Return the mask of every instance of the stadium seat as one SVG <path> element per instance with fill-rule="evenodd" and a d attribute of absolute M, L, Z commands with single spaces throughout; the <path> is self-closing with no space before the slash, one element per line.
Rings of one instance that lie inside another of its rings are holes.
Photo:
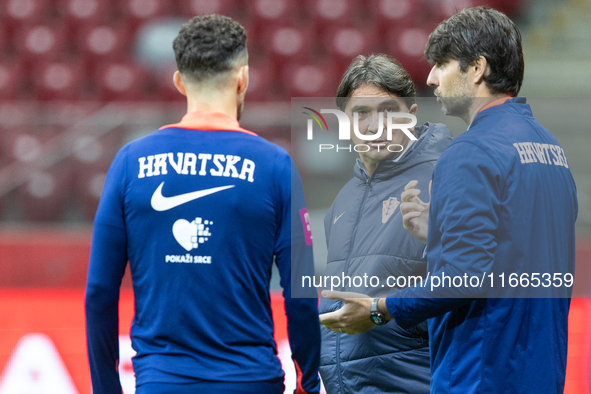
<path fill-rule="evenodd" d="M 149 100 L 153 98 L 147 95 L 145 83 L 147 80 L 146 72 L 138 65 L 132 62 L 105 62 L 97 66 L 94 75 L 94 79 L 97 84 L 98 93 L 101 100 L 109 101 L 113 100 L 126 101 Z"/>
<path fill-rule="evenodd" d="M 0 99 L 17 99 L 21 98 L 21 86 L 26 76 L 22 66 L 18 63 L 0 63 Z"/>
<path fill-rule="evenodd" d="M 444 0 L 437 3 L 439 13 L 438 17 L 439 21 L 441 21 L 448 18 L 459 10 L 460 10 L 474 6 L 474 2 L 471 0 Z"/>
<path fill-rule="evenodd" d="M 84 64 L 80 62 L 73 63 L 59 62 L 52 62 L 50 63 L 44 63 L 35 68 L 33 75 L 38 99 L 43 100 L 76 100 L 83 97 L 83 90 L 85 79 L 85 73 Z"/>
<path fill-rule="evenodd" d="M 335 72 L 334 64 L 327 62 L 319 64 L 308 64 L 304 63 L 296 64 L 291 64 L 283 69 L 282 79 L 287 89 L 287 97 L 334 97 L 340 75 Z"/>
<path fill-rule="evenodd" d="M 74 34 L 79 28 L 98 25 L 109 24 L 113 18 L 113 11 L 114 5 L 111 0 L 59 0 L 58 7 L 62 10 L 64 22 L 71 25 L 71 30 Z"/>
<path fill-rule="evenodd" d="M 26 220 L 37 221 L 56 221 L 61 219 L 66 207 L 70 193 L 69 186 L 69 168 L 63 163 L 47 171 L 36 171 L 30 174 L 30 179 L 22 186 L 18 188 L 18 194 L 22 207 L 22 212 L 23 216 Z"/>
<path fill-rule="evenodd" d="M 80 201 L 84 217 L 89 220 L 93 219 L 97 207 L 105 177 L 112 161 L 118 150 L 123 145 L 123 131 L 119 129 L 114 130 L 103 136 L 93 137 L 93 129 L 88 129 L 85 134 L 78 137 L 74 142 L 75 152 L 69 159 L 72 170 L 71 175 L 73 191 L 79 201 Z"/>
<path fill-rule="evenodd" d="M 67 38 L 67 32 L 63 26 L 43 25 L 45 24 L 35 25 L 26 24 L 19 27 L 13 38 L 16 49 L 23 62 L 27 65 L 36 65 L 40 62 L 57 60 L 65 56 L 66 52 L 69 47 L 70 42 Z"/>
<path fill-rule="evenodd" d="M 4 131 L 4 141 L 6 152 L 10 161 L 15 161 L 26 164 L 35 162 L 36 160 L 40 159 L 44 145 L 57 135 L 57 129 L 53 127 L 33 127 L 19 126 Z"/>
<path fill-rule="evenodd" d="M 166 0 L 121 0 L 120 3 L 122 14 L 130 28 L 134 30 L 141 24 L 151 19 L 159 17 L 167 16 L 171 13 L 173 2 Z"/>
<path fill-rule="evenodd" d="M 370 25 L 365 29 L 357 28 L 353 26 L 334 26 L 326 30 L 322 41 L 324 44 L 324 49 L 322 52 L 331 54 L 334 61 L 340 64 L 345 63 L 345 66 L 348 66 L 354 57 L 360 54 L 367 55 L 373 52 L 379 52 L 377 49 L 382 40 L 374 29 Z"/>
<path fill-rule="evenodd" d="M 12 27 L 19 24 L 39 24 L 44 22 L 48 18 L 51 7 L 51 0 L 6 0 L 2 2 L 1 14 L 3 15 L 3 24 L 7 24 Z"/>
<path fill-rule="evenodd" d="M 376 22 L 380 34 L 386 34 L 391 30 L 397 28 L 400 30 L 415 26 L 415 19 L 423 19 L 423 15 L 432 13 L 432 7 L 424 6 L 423 8 L 420 1 L 412 0 L 378 0 L 376 7 L 371 8 L 373 12 L 373 18 Z"/>
<path fill-rule="evenodd" d="M 285 25 L 292 24 L 300 27 L 304 27 L 311 22 L 310 13 L 308 7 L 302 5 L 302 3 L 291 0 L 256 0 L 247 3 L 249 7 L 248 12 L 251 18 L 251 22 L 256 25 L 264 25 L 270 23 L 278 25 Z"/>
<path fill-rule="evenodd" d="M 387 49 L 387 53 L 398 60 L 409 73 L 411 77 L 419 89 L 425 86 L 427 77 L 432 66 L 424 59 L 423 52 L 430 33 L 427 30 L 419 28 L 410 28 L 401 31 L 397 29 L 392 30 L 386 37 Z"/>
<path fill-rule="evenodd" d="M 337 23 L 340 21 L 344 21 L 348 23 L 355 20 L 358 5 L 359 5 L 357 0 L 311 0 L 305 3 L 309 9 L 310 15 L 314 20 L 321 24 L 332 23 Z"/>
<path fill-rule="evenodd" d="M 174 73 L 177 69 L 176 64 L 171 64 L 171 65 L 157 72 L 153 73 L 152 78 L 157 88 L 157 94 L 152 98 L 153 100 L 176 101 L 184 101 L 187 99 L 181 94 L 180 94 L 174 85 L 173 81 L 173 77 Z"/>
<path fill-rule="evenodd" d="M 181 0 L 179 3 L 183 17 L 192 18 L 193 16 L 205 14 L 212 14 L 214 13 L 224 15 L 232 15 L 234 8 L 235 10 L 236 5 L 234 0 Z"/>
<path fill-rule="evenodd" d="M 254 60 L 249 62 L 249 84 L 246 96 L 246 101 L 265 101 L 273 98 L 273 85 L 276 85 L 276 75 L 272 65 L 269 61 L 255 61 Z"/>
<path fill-rule="evenodd" d="M 287 61 L 308 61 L 310 57 L 310 50 L 315 45 L 314 34 L 313 30 L 309 29 L 303 29 L 295 26 L 287 25 L 269 25 L 261 34 L 265 41 L 260 40 L 270 52 L 272 60 L 281 63 Z"/>
<path fill-rule="evenodd" d="M 130 49 L 130 31 L 123 26 L 96 25 L 82 28 L 78 36 L 78 45 L 87 64 L 91 68 L 99 62 L 104 61 L 119 61 L 124 59 L 129 55 Z"/>

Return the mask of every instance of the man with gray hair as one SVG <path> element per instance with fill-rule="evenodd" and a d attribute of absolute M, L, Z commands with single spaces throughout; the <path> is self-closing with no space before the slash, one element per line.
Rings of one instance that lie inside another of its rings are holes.
<path fill-rule="evenodd" d="M 390 139 L 384 135 L 369 141 L 363 140 L 351 130 L 351 138 L 359 148 L 359 157 L 354 168 L 355 175 L 340 191 L 325 218 L 328 258 L 325 276 L 378 277 L 382 285 L 360 289 L 347 281 L 337 290 L 362 292 L 371 297 L 378 297 L 401 289 L 385 282 L 392 276 L 417 277 L 419 281 L 426 274 L 426 260 L 423 256 L 424 245 L 405 231 L 402 225 L 398 198 L 410 180 L 417 179 L 426 182 L 430 181 L 436 160 L 452 139 L 449 129 L 443 124 L 426 123 L 409 129 L 417 139 L 412 141 L 402 130 L 394 130 Z M 408 329 L 403 329 L 393 321 L 387 323 L 376 316 L 376 329 L 357 336 L 345 335 L 346 331 L 336 332 L 322 328 L 322 349 L 320 373 L 328 394 L 351 392 L 360 393 L 395 392 L 430 393 L 429 347 L 426 321 Z M 415 101 L 415 86 L 409 75 L 399 63 L 383 54 L 355 58 L 344 75 L 337 91 L 337 105 L 353 120 L 357 112 L 359 133 L 368 136 L 378 134 L 389 112 L 416 114 L 418 107 Z M 319 307 L 320 313 L 328 313 L 339 309 L 344 304 L 340 301 L 322 298 Z M 406 119 L 395 123 L 406 123 Z"/>

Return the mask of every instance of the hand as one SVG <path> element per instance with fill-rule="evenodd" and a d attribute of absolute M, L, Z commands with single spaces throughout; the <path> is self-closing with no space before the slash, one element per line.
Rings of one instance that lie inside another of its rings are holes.
<path fill-rule="evenodd" d="M 426 244 L 427 242 L 428 227 L 429 209 L 430 203 L 425 203 L 418 197 L 421 192 L 419 189 L 415 189 L 419 181 L 413 180 L 408 183 L 405 187 L 405 191 L 402 193 L 401 198 L 400 210 L 402 215 L 403 223 L 404 228 L 412 235 Z M 429 200 L 430 198 L 432 181 L 429 184 Z"/>
<path fill-rule="evenodd" d="M 370 313 L 372 298 L 364 294 L 359 293 L 334 291 L 324 290 L 321 294 L 324 298 L 343 301 L 345 303 L 339 310 L 319 315 L 321 325 L 332 331 L 352 335 L 368 331 L 369 330 L 375 328 L 375 323 L 371 320 Z"/>

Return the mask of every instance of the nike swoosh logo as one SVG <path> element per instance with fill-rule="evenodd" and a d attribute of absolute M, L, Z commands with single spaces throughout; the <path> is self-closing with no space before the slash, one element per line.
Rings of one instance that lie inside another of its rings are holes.
<path fill-rule="evenodd" d="M 345 210 L 342 214 L 335 218 L 333 224 L 337 224 L 335 223 L 343 216 L 346 211 Z"/>
<path fill-rule="evenodd" d="M 166 197 L 162 195 L 162 190 L 164 183 L 163 181 L 153 194 L 151 201 L 152 208 L 157 211 L 165 211 L 174 208 L 191 201 L 234 187 L 233 185 L 218 187 L 196 191 L 183 194 L 171 197 Z"/>

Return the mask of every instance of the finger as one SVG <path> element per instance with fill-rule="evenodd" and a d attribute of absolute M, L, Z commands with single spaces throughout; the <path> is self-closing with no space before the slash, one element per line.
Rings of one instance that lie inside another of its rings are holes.
<path fill-rule="evenodd" d="M 338 291 L 324 290 L 321 292 L 321 296 L 328 299 L 334 299 L 338 300 L 345 301 L 348 299 L 359 298 L 368 298 L 368 296 L 364 294 L 355 292 L 348 292 Z"/>
<path fill-rule="evenodd" d="M 432 183 L 432 179 L 429 183 L 429 198 L 431 201 L 431 195 Z"/>
<path fill-rule="evenodd" d="M 412 189 L 418 185 L 418 181 L 416 180 L 412 180 L 408 182 L 404 190 L 407 190 Z"/>
<path fill-rule="evenodd" d="M 403 216 L 404 214 L 411 212 L 418 212 L 419 214 L 425 210 L 426 209 L 424 205 L 412 202 L 405 202 L 400 204 L 400 210 Z"/>
<path fill-rule="evenodd" d="M 413 219 L 421 216 L 421 212 L 412 211 L 403 215 L 403 222 L 406 223 Z"/>
<path fill-rule="evenodd" d="M 411 189 L 404 191 L 401 195 L 401 200 L 402 202 L 406 202 L 414 200 L 419 200 L 415 202 L 417 202 L 422 201 L 417 196 L 421 194 L 421 193 L 420 189 Z"/>
<path fill-rule="evenodd" d="M 322 314 L 319 315 L 319 319 L 320 323 L 324 326 L 330 326 L 339 323 L 340 319 L 340 315 L 339 310 L 335 311 Z"/>

